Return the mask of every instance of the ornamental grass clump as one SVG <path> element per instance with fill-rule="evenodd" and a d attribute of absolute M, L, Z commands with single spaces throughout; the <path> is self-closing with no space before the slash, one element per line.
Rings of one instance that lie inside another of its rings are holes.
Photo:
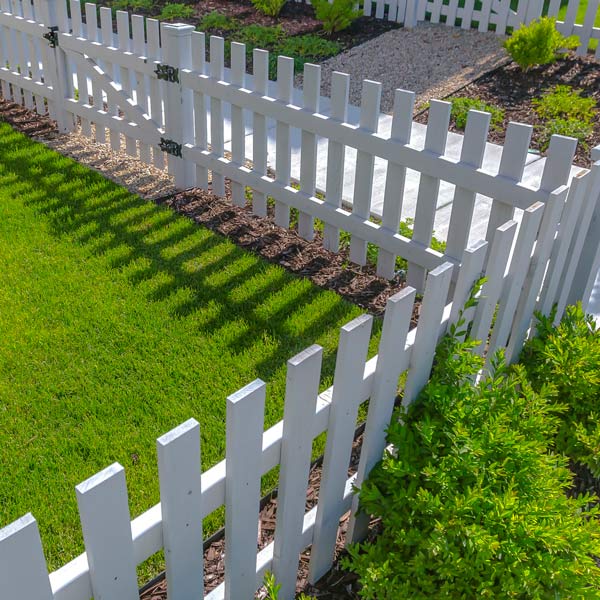
<path fill-rule="evenodd" d="M 555 438 L 556 450 L 566 454 L 575 461 L 587 466 L 595 477 L 600 477 L 600 333 L 593 318 L 585 315 L 580 305 L 568 307 L 559 325 L 554 325 L 555 312 L 546 317 L 538 313 L 537 334 L 525 346 L 521 358 L 534 389 L 546 389 L 553 401 L 567 408 L 560 413 L 560 422 Z"/>
<path fill-rule="evenodd" d="M 440 344 L 431 380 L 412 407 L 397 414 L 388 431 L 388 440 L 393 446 L 360 489 L 361 507 L 381 519 L 383 530 L 373 543 L 353 547 L 344 565 L 360 575 L 362 598 L 382 600 L 447 598 L 600 599 L 600 570 L 592 556 L 600 556 L 600 529 L 596 509 L 587 510 L 590 497 L 568 498 L 565 493 L 572 480 L 563 457 L 551 453 L 551 441 L 557 432 L 564 407 L 548 401 L 546 386 L 542 384 L 537 392 L 532 388 L 522 367 L 508 369 L 500 354 L 494 359 L 490 375 L 474 384 L 476 374 L 482 366 L 482 359 L 469 351 L 477 343 L 461 341 L 456 327 Z"/>

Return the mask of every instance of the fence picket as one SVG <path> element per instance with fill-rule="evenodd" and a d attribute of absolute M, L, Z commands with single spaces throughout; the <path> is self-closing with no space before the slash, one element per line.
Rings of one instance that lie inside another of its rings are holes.
<path fill-rule="evenodd" d="M 6 63 L 12 73 L 18 73 L 18 61 L 16 53 L 16 38 L 17 32 L 13 29 L 8 29 L 6 39 L 6 55 L 7 59 Z M 14 84 L 12 84 L 9 99 L 19 104 L 22 104 L 22 89 Z M 3 12 L 13 14 L 13 10 L 11 5 L 10 0 L 2 0 L 2 6 Z"/>
<path fill-rule="evenodd" d="M 13 599 L 21 598 L 29 600 L 52 600 L 53 596 L 51 588 L 37 523 L 31 514 L 27 514 L 16 521 L 0 530 L 0 581 L 2 581 L 3 597 Z"/>
<path fill-rule="evenodd" d="M 463 254 L 459 272 L 453 294 L 452 303 L 449 319 L 449 324 L 455 324 L 458 320 L 459 314 L 470 295 L 476 281 L 482 277 L 484 267 L 485 259 L 488 249 L 488 242 L 480 240 L 466 249 Z M 473 309 L 471 308 L 463 312 L 463 316 L 467 324 L 472 319 Z"/>
<path fill-rule="evenodd" d="M 467 246 L 471 228 L 476 196 L 475 192 L 456 186 L 453 198 L 445 255 L 459 260 Z M 461 153 L 460 162 L 477 169 L 482 167 L 490 121 L 490 114 L 470 109 L 468 116 Z"/>
<path fill-rule="evenodd" d="M 512 122 L 508 126 L 499 167 L 499 174 L 516 182 L 521 182 L 526 162 L 533 126 Z M 513 218 L 514 212 L 514 207 L 498 200 L 493 200 L 487 228 L 486 239 L 491 243 L 497 228 Z"/>
<path fill-rule="evenodd" d="M 86 28 L 87 39 L 92 42 L 100 42 L 101 40 L 98 29 L 97 8 L 96 4 L 89 2 L 85 4 Z M 98 83 L 92 80 L 91 85 L 93 103 L 95 110 L 104 110 L 104 102 L 102 90 Z M 96 142 L 104 144 L 106 141 L 106 130 L 103 124 L 98 121 L 94 122 L 94 132 Z"/>
<path fill-rule="evenodd" d="M 275 165 L 276 181 L 282 186 L 289 186 L 291 179 L 291 148 L 290 125 L 281 121 L 276 122 L 276 160 Z M 291 103 L 293 85 L 294 67 L 294 59 L 279 55 L 277 63 L 277 97 L 280 102 L 287 104 Z M 279 226 L 285 228 L 289 227 L 290 210 L 288 205 L 275 199 L 275 223 Z"/>
<path fill-rule="evenodd" d="M 373 182 L 374 156 L 358 148 L 356 162 L 352 211 L 353 215 L 367 220 L 370 215 Z M 368 80 L 364 80 L 362 89 L 359 127 L 365 131 L 371 133 L 377 132 L 379 120 L 382 87 L 381 83 Z M 366 265 L 367 241 L 353 235 L 350 244 L 349 257 L 351 261 L 360 265 Z"/>
<path fill-rule="evenodd" d="M 551 197 L 546 206 L 540 227 L 540 231 L 525 283 L 519 301 L 507 348 L 506 355 L 507 362 L 511 363 L 516 360 L 523 344 L 547 266 L 558 225 L 562 214 L 568 190 L 567 186 L 563 186 L 552 192 Z"/>
<path fill-rule="evenodd" d="M 281 452 L 281 463 L 278 491 L 278 504 L 274 542 L 273 561 L 273 573 L 281 587 L 279 597 L 283 600 L 290 600 L 294 598 L 296 585 L 299 554 L 303 550 L 302 535 L 306 496 L 311 457 L 313 425 L 318 393 L 323 350 L 320 346 L 314 345 L 288 361 Z"/>
<path fill-rule="evenodd" d="M 10 45 L 9 41 L 10 35 L 10 29 L 0 24 L 0 68 L 10 68 Z M 3 98 L 9 101 L 13 98 L 10 84 L 3 78 L 0 83 Z M 3 12 L 8 12 L 6 4 L 6 0 L 0 0 L 0 9 Z"/>
<path fill-rule="evenodd" d="M 203 545 L 201 505 L 200 425 L 195 419 L 191 419 L 157 439 L 157 446 L 163 539 L 169 600 L 187 600 L 192 598 L 201 599 L 203 595 Z"/>
<path fill-rule="evenodd" d="M 104 46 L 115 47 L 114 38 L 112 16 L 112 12 L 110 8 L 106 7 L 100 7 L 100 23 L 102 42 Z M 109 137 L 111 150 L 119 151 L 121 144 L 119 132 L 109 120 Z M 114 101 L 107 97 L 108 113 L 111 117 L 118 117 L 118 108 Z M 114 78 L 116 69 L 112 63 L 105 61 L 103 63 L 103 70 L 112 78 Z"/>
<path fill-rule="evenodd" d="M 373 319 L 370 315 L 363 315 L 341 328 L 336 364 L 332 397 L 329 415 L 327 439 L 323 462 L 321 481 L 309 568 L 309 582 L 317 582 L 331 567 L 337 535 L 339 519 L 343 511 L 339 508 L 342 504 L 358 411 L 360 383 L 363 377 L 363 367 L 367 355 Z"/>
<path fill-rule="evenodd" d="M 89 105 L 89 96 L 87 76 L 83 65 L 78 64 L 76 71 L 78 95 L 78 103 L 82 106 Z M 71 26 L 74 37 L 84 37 L 83 32 L 82 24 L 81 5 L 79 0 L 70 0 L 71 16 Z M 87 118 L 81 116 L 80 121 L 82 134 L 87 137 L 91 137 L 92 133 L 91 128 L 91 121 Z"/>
<path fill-rule="evenodd" d="M 409 353 L 406 349 L 406 340 L 411 321 L 416 292 L 413 288 L 407 287 L 388 299 L 385 314 L 375 373 L 374 385 L 369 404 L 369 409 L 362 442 L 360 459 L 357 471 L 355 486 L 360 486 L 378 461 L 382 458 L 386 442 L 385 432 L 392 419 L 392 414 L 398 388 L 399 377 L 408 367 Z M 352 501 L 351 515 L 346 535 L 346 544 L 353 543 L 364 539 L 368 531 L 369 516 L 363 513 L 358 514 L 359 500 L 356 494 Z"/>
<path fill-rule="evenodd" d="M 233 163 L 242 166 L 245 161 L 245 136 L 244 113 L 243 108 L 232 103 L 231 108 L 231 137 L 232 159 Z M 236 86 L 245 87 L 246 64 L 246 45 L 236 42 L 231 42 L 231 83 Z M 233 204 L 241 207 L 245 206 L 245 193 L 244 186 L 232 180 L 231 184 L 232 198 Z"/>
<path fill-rule="evenodd" d="M 498 228 L 490 248 L 490 252 L 487 264 L 486 275 L 487 280 L 483 286 L 472 324 L 471 337 L 476 340 L 480 340 L 481 344 L 474 349 L 475 353 L 482 355 L 485 350 L 488 336 L 496 307 L 504 286 L 504 277 L 514 239 L 517 231 L 517 222 L 509 221 Z"/>
<path fill-rule="evenodd" d="M 421 173 L 417 199 L 412 240 L 429 246 L 433 233 L 433 227 L 439 191 L 440 179 Z M 447 141 L 451 106 L 449 102 L 431 100 L 424 149 L 439 156 L 444 155 Z M 423 289 L 426 273 L 424 268 L 420 265 L 408 263 L 407 283 L 419 291 Z"/>
<path fill-rule="evenodd" d="M 329 139 L 328 144 L 326 187 L 325 204 L 338 209 L 342 204 L 342 200 L 345 154 L 345 146 L 339 142 Z M 348 109 L 349 88 L 350 78 L 346 73 L 333 72 L 331 82 L 331 118 L 343 123 L 347 121 Z M 323 244 L 326 249 L 337 252 L 339 248 L 339 229 L 328 223 L 324 223 Z"/>
<path fill-rule="evenodd" d="M 139 56 L 147 56 L 145 36 L 145 20 L 143 16 L 139 15 L 132 15 L 131 19 L 132 35 L 132 48 L 134 53 Z M 143 73 L 134 70 L 131 75 L 134 82 L 136 102 L 139 104 L 145 114 L 150 115 L 149 104 L 148 79 Z M 151 146 L 140 141 L 139 146 L 140 160 L 147 164 L 152 164 Z"/>
<path fill-rule="evenodd" d="M 266 117 L 259 113 L 253 112 L 252 120 L 253 158 L 253 170 L 260 176 L 266 175 L 267 171 L 267 134 Z M 267 95 L 269 60 L 269 52 L 259 49 L 253 49 L 253 62 L 254 92 L 262 97 Z M 267 202 L 265 194 L 255 190 L 252 191 L 252 209 L 255 214 L 259 216 L 267 216 Z"/>
<path fill-rule="evenodd" d="M 439 267 L 429 272 L 423 297 L 419 321 L 422 327 L 418 327 L 412 351 L 410 362 L 410 367 L 403 394 L 402 403 L 406 407 L 414 401 L 429 378 L 440 331 L 439 327 L 444 309 L 445 302 L 439 302 L 440 297 L 446 299 L 449 289 L 453 268 L 451 263 L 446 262 Z"/>
<path fill-rule="evenodd" d="M 314 196 L 316 188 L 317 146 L 317 136 L 313 133 L 302 130 L 301 136 L 300 190 L 310 196 Z M 304 67 L 303 96 L 304 109 L 318 114 L 319 109 L 321 70 L 320 66 L 306 63 Z M 300 212 L 298 216 L 298 234 L 305 239 L 310 240 L 314 239 L 314 220 L 310 214 Z"/>
<path fill-rule="evenodd" d="M 221 158 L 224 153 L 224 137 L 222 103 L 220 98 L 210 97 L 211 144 L 211 149 L 212 153 Z M 223 80 L 224 74 L 224 38 L 216 36 L 210 36 L 210 66 L 211 76 L 219 81 Z M 225 197 L 225 183 L 223 175 L 212 170 L 212 191 L 218 196 Z"/>
<path fill-rule="evenodd" d="M 75 487 L 94 598 L 119 598 L 119 600 L 139 600 L 136 571 L 124 469 L 119 463 L 114 464 Z"/>
<path fill-rule="evenodd" d="M 461 28 L 464 30 L 471 29 L 472 24 L 473 20 L 473 15 L 475 3 L 475 0 L 465 0 L 464 8 L 462 13 Z"/>
<path fill-rule="evenodd" d="M 195 90 L 193 94 L 194 112 L 194 143 L 196 147 L 203 151 L 207 150 L 208 144 L 207 107 L 206 96 L 199 91 Z M 192 67 L 195 73 L 204 75 L 206 70 L 206 44 L 205 33 L 196 31 L 192 33 Z M 203 165 L 196 163 L 196 185 L 201 188 L 207 190 L 208 188 L 208 169 Z"/>
<path fill-rule="evenodd" d="M 515 247 L 505 282 L 505 286 L 500 299 L 495 322 L 488 348 L 487 363 L 497 350 L 506 345 L 521 292 L 530 265 L 532 252 L 537 232 L 539 228 L 545 208 L 542 203 L 536 203 L 524 211 Z"/>
<path fill-rule="evenodd" d="M 154 77 L 150 77 L 150 115 L 153 120 L 161 129 L 164 125 L 163 100 L 163 96 L 162 92 L 163 88 L 162 82 Z M 146 19 L 147 51 L 149 60 L 154 61 L 158 61 L 162 60 L 162 56 L 160 44 L 160 27 L 159 22 L 155 19 Z M 154 147 L 152 151 L 154 166 L 160 169 L 164 168 L 165 161 L 164 154 L 159 148 Z"/>
<path fill-rule="evenodd" d="M 393 232 L 397 232 L 399 227 L 405 186 L 406 168 L 394 163 L 388 163 L 382 216 L 382 225 Z M 414 93 L 402 90 L 396 90 L 395 96 L 391 134 L 391 138 L 403 144 L 409 144 L 412 130 L 412 117 L 414 106 Z M 378 255 L 377 266 L 377 275 L 390 279 L 394 277 L 395 271 L 396 256 L 380 248 Z"/>
<path fill-rule="evenodd" d="M 37 47 L 38 40 L 31 35 L 27 34 L 24 34 L 27 51 L 30 63 L 30 75 L 33 81 L 37 83 L 41 82 L 40 70 L 39 69 L 38 46 Z M 45 114 L 44 98 L 38 94 L 34 94 L 33 98 L 34 102 L 34 107 L 37 113 L 43 115 Z M 30 0 L 22 4 L 23 10 L 23 16 L 29 20 L 34 20 L 34 11 L 32 1 Z"/>
<path fill-rule="evenodd" d="M 266 387 L 265 383 L 258 379 L 227 398 L 226 441 L 226 475 L 225 498 L 226 513 L 225 518 L 225 600 L 236 600 L 244 598 L 253 598 L 256 590 L 256 560 L 261 473 L 262 444 Z"/>

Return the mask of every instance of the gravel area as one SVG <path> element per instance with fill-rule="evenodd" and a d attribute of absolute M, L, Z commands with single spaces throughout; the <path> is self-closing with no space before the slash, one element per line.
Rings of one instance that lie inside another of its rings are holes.
<path fill-rule="evenodd" d="M 322 94 L 329 96 L 331 75 L 335 70 L 351 74 L 350 99 L 351 104 L 359 105 L 363 78 L 383 83 L 381 108 L 383 112 L 392 112 L 394 90 L 400 88 L 416 92 L 416 109 L 432 98 L 444 98 L 473 80 L 507 61 L 508 57 L 502 45 L 505 38 L 492 32 L 480 33 L 473 30 L 463 30 L 452 27 L 423 23 L 412 29 L 400 29 L 391 31 L 340 54 L 322 63 Z"/>

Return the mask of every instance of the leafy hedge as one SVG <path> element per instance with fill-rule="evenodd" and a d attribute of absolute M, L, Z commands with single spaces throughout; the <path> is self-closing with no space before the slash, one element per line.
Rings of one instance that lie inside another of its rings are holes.
<path fill-rule="evenodd" d="M 595 509 L 588 509 L 589 497 L 567 498 L 565 492 L 572 480 L 564 457 L 551 453 L 552 441 L 562 424 L 562 408 L 548 399 L 549 389 L 543 380 L 534 390 L 523 367 L 507 368 L 500 354 L 496 356 L 491 375 L 474 384 L 483 360 L 469 351 L 477 342 L 460 341 L 462 333 L 455 327 L 439 346 L 431 381 L 408 411 L 399 413 L 388 430 L 388 440 L 394 448 L 372 472 L 360 491 L 361 507 L 382 519 L 383 531 L 374 543 L 353 547 L 345 565 L 360 575 L 363 599 L 442 598 L 549 598 L 600 598 L 600 572 L 592 556 L 600 556 L 600 528 Z"/>

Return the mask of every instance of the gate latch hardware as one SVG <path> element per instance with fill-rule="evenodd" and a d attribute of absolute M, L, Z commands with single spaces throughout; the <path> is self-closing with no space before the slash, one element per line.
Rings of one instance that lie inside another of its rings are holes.
<path fill-rule="evenodd" d="M 160 137 L 161 139 L 159 146 L 160 149 L 170 155 L 181 158 L 182 156 L 182 144 L 177 143 L 173 140 Z"/>
<path fill-rule="evenodd" d="M 56 48 L 58 45 L 58 26 L 54 26 L 47 28 L 50 30 L 45 34 L 42 37 L 48 41 L 51 48 Z"/>
<path fill-rule="evenodd" d="M 168 65 L 158 64 L 154 72 L 159 80 L 163 80 L 172 83 L 179 83 L 179 69 L 175 67 Z"/>

